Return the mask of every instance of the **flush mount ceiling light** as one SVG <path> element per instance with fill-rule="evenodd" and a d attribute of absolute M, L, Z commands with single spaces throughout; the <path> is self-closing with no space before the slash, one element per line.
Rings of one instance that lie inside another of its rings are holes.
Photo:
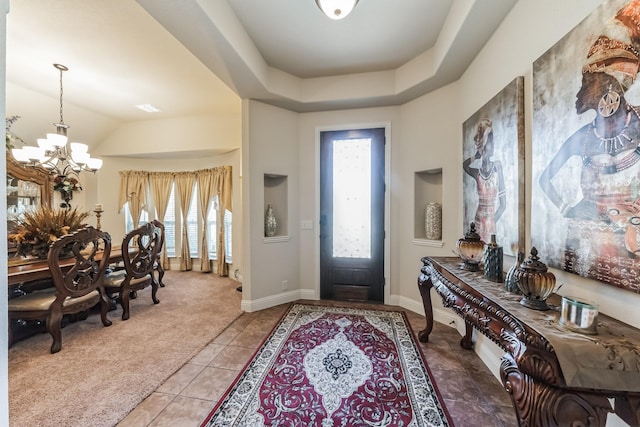
<path fill-rule="evenodd" d="M 95 172 L 102 167 L 102 160 L 90 157 L 87 144 L 73 142 L 67 145 L 67 131 L 70 126 L 64 123 L 63 114 L 63 90 L 62 77 L 64 71 L 68 71 L 67 67 L 61 64 L 52 64 L 60 73 L 60 121 L 54 124 L 57 133 L 48 133 L 46 138 L 38 138 L 38 146 L 25 146 L 20 149 L 12 149 L 12 154 L 17 161 L 24 166 L 41 166 L 51 173 L 59 176 L 76 175 L 82 171 L 90 171 Z"/>
<path fill-rule="evenodd" d="M 151 104 L 140 104 L 135 106 L 141 110 L 149 113 L 153 113 L 160 112 L 160 109 Z"/>
<path fill-rule="evenodd" d="M 328 17 L 335 20 L 343 19 L 345 17 L 351 12 L 358 2 L 360 0 L 315 0 L 317 5 L 324 14 Z"/>

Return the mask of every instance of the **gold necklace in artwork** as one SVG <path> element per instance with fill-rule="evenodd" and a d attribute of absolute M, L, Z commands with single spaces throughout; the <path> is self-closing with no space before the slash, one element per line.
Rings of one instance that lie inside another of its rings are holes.
<path fill-rule="evenodd" d="M 625 125 L 617 135 L 608 138 L 600 135 L 595 124 L 595 118 L 591 124 L 592 130 L 594 134 L 600 141 L 599 149 L 603 153 L 614 155 L 628 143 L 632 141 L 633 139 L 625 133 L 629 125 L 631 117 L 631 111 L 629 111 L 626 118 Z"/>
<path fill-rule="evenodd" d="M 640 148 L 638 146 L 623 157 L 612 162 L 598 162 L 594 160 L 593 153 L 589 153 L 587 149 L 588 145 L 588 132 L 585 135 L 585 142 L 583 145 L 583 154 L 582 158 L 583 164 L 599 173 L 606 174 L 611 174 L 622 171 L 636 164 L 640 158 Z M 624 127 L 617 135 L 607 138 L 599 134 L 596 128 L 594 119 L 591 125 L 593 133 L 600 141 L 597 154 L 609 154 L 613 158 L 630 143 L 633 142 L 633 138 L 625 133 L 631 121 L 632 111 L 640 121 L 640 115 L 633 106 L 629 105 L 630 109 L 628 113 Z"/>

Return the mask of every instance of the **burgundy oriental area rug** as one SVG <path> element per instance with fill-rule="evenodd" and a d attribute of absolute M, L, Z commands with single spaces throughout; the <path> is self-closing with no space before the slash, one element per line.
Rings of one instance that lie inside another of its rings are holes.
<path fill-rule="evenodd" d="M 295 426 L 344 427 L 349 426 L 392 427 L 453 426 L 418 345 L 403 312 L 330 307 L 294 304 L 287 312 L 225 394 L 200 426 Z"/>

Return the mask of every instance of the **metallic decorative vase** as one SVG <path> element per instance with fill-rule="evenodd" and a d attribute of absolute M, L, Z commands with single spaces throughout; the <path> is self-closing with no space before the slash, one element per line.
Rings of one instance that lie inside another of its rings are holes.
<path fill-rule="evenodd" d="M 265 215 L 265 237 L 274 237 L 276 233 L 277 227 L 277 223 L 276 218 L 273 211 L 272 205 L 268 203 L 267 209 Z"/>
<path fill-rule="evenodd" d="M 442 213 L 441 204 L 433 202 L 427 204 L 425 208 L 425 233 L 426 239 L 431 240 L 442 240 Z"/>
<path fill-rule="evenodd" d="M 529 258 L 521 264 L 516 273 L 518 286 L 523 295 L 523 299 L 519 302 L 526 307 L 537 310 L 549 310 L 546 300 L 553 292 L 556 283 L 556 279 L 553 273 L 547 271 L 547 266 L 539 260 L 537 248 L 533 247 Z"/>
<path fill-rule="evenodd" d="M 579 300 L 573 297 L 563 296 L 561 306 L 561 314 L 559 319 L 559 323 L 571 331 L 593 335 L 597 334 L 597 325 L 599 309 L 597 304 Z"/>
<path fill-rule="evenodd" d="M 516 273 L 520 265 L 524 260 L 524 252 L 518 251 L 517 257 L 515 262 L 513 266 L 507 271 L 504 284 L 507 291 L 516 294 L 522 294 L 518 286 L 518 281 L 516 275 Z"/>
<path fill-rule="evenodd" d="M 463 268 L 468 271 L 479 271 L 480 267 L 479 266 L 483 259 L 483 257 L 485 242 L 480 237 L 476 231 L 476 227 L 474 222 L 470 222 L 470 230 L 466 233 L 464 238 L 458 240 L 457 245 L 458 254 L 463 261 Z"/>
<path fill-rule="evenodd" d="M 496 234 L 491 234 L 491 241 L 486 246 L 484 252 L 484 276 L 489 280 L 495 282 L 502 283 L 503 279 L 503 248 L 496 243 Z"/>

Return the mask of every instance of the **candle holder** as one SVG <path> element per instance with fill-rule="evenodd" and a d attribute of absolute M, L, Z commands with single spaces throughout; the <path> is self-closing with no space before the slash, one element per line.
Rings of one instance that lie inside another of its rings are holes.
<path fill-rule="evenodd" d="M 103 207 L 102 209 L 101 205 L 96 205 L 96 206 L 93 212 L 95 213 L 97 222 L 96 223 L 96 228 L 97 230 L 101 230 L 101 215 L 103 211 Z"/>

